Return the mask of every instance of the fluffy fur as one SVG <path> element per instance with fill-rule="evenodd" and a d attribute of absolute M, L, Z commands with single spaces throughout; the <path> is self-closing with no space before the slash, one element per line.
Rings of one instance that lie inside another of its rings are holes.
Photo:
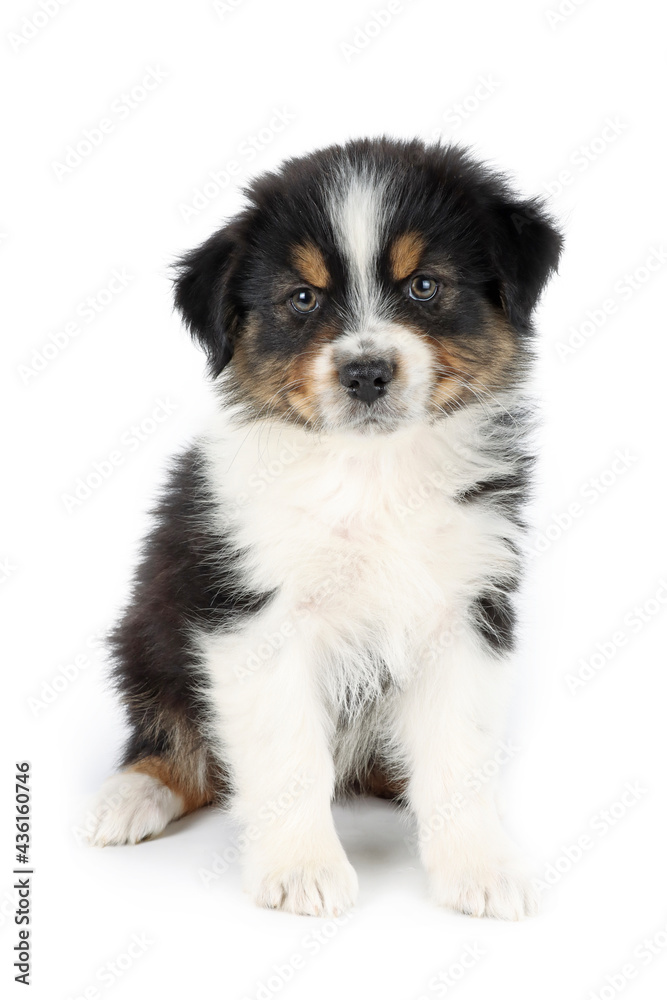
<path fill-rule="evenodd" d="M 530 357 L 531 313 L 560 253 L 561 239 L 540 202 L 519 200 L 505 181 L 456 148 L 369 139 L 293 160 L 252 183 L 245 210 L 179 263 L 175 303 L 206 352 L 221 404 L 214 425 L 174 466 L 145 548 L 130 606 L 114 635 L 115 679 L 132 727 L 121 766 L 130 792 L 115 810 L 102 805 L 94 843 L 121 843 L 157 833 L 172 819 L 211 801 L 228 803 L 247 831 L 246 882 L 258 903 L 299 913 L 332 915 L 352 905 L 358 883 L 333 827 L 331 798 L 358 791 L 399 797 L 414 813 L 423 858 L 438 902 L 472 914 L 518 919 L 534 907 L 531 889 L 499 824 L 490 784 L 476 787 L 470 776 L 494 756 L 503 728 L 514 635 L 513 595 L 521 575 L 522 507 L 530 471 L 522 386 Z"/>

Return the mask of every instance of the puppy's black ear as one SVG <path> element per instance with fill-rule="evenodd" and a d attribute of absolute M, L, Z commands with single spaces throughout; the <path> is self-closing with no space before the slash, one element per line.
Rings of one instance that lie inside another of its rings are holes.
<path fill-rule="evenodd" d="M 200 246 L 182 256 L 174 265 L 177 275 L 174 282 L 175 290 L 175 303 L 193 336 L 205 350 L 208 359 L 210 375 L 217 377 L 232 357 L 235 332 L 239 324 L 239 317 L 229 292 L 229 278 L 238 246 L 238 239 L 234 227 L 230 225 L 212 236 Z"/>
<path fill-rule="evenodd" d="M 495 214 L 497 225 L 495 245 L 494 264 L 498 280 L 498 290 L 501 304 L 511 323 L 519 329 L 529 329 L 533 310 L 546 283 L 557 267 L 564 240 L 539 198 L 521 202 L 504 199 L 497 204 Z"/>

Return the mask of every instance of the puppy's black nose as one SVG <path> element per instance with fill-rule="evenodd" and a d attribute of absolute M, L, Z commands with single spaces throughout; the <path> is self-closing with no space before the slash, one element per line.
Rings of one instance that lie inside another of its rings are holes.
<path fill-rule="evenodd" d="M 369 405 L 373 403 L 385 393 L 386 387 L 393 377 L 393 368 L 386 360 L 358 360 L 347 363 L 339 370 L 339 379 L 341 384 L 348 392 L 352 396 L 364 402 Z"/>

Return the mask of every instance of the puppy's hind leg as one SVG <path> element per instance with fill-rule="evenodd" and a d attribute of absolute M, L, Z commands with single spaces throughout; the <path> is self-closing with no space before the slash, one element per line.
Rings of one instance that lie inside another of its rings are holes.
<path fill-rule="evenodd" d="M 125 755 L 125 766 L 103 784 L 87 826 L 90 841 L 95 847 L 138 842 L 161 833 L 169 823 L 213 801 L 219 789 L 214 768 L 204 745 L 184 747 L 181 733 L 180 746 L 175 746 L 173 730 L 170 739 L 161 739 L 157 745 L 153 743 L 152 753 L 145 745 L 142 750 L 131 743 Z"/>

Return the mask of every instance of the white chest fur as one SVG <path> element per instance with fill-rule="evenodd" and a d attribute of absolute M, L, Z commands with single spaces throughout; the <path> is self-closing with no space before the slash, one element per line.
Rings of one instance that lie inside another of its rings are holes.
<path fill-rule="evenodd" d="M 414 425 L 390 435 L 333 435 L 321 438 L 300 428 L 275 425 L 238 429 L 225 419 L 206 443 L 210 479 L 218 496 L 220 521 L 232 530 L 235 542 L 246 551 L 245 573 L 253 590 L 276 592 L 272 613 L 275 622 L 307 621 L 335 657 L 349 661 L 354 649 L 372 649 L 399 681 L 428 635 L 449 627 L 488 580 L 505 576 L 514 569 L 514 560 L 504 540 L 516 530 L 507 519 L 481 505 L 461 504 L 455 497 L 478 480 L 507 472 L 507 459 L 490 456 L 483 411 L 471 408 L 435 425 Z"/>

